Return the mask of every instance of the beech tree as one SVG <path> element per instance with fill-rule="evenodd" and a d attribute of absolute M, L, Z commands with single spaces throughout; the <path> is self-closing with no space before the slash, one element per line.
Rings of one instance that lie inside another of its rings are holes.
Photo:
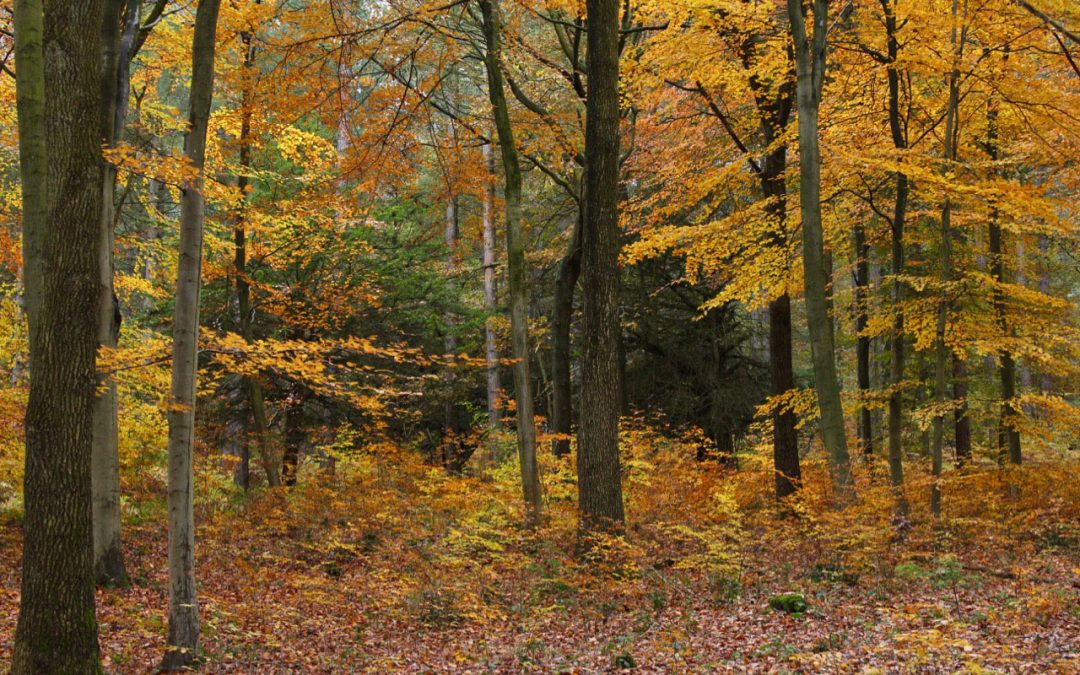
<path fill-rule="evenodd" d="M 828 0 L 814 0 L 811 11 L 812 29 L 808 34 L 803 0 L 787 0 L 787 7 L 796 60 L 798 134 L 800 157 L 800 186 L 806 309 L 822 435 L 838 496 L 843 500 L 849 499 L 854 493 L 837 371 L 833 321 L 830 316 L 827 289 L 829 275 L 825 269 L 821 207 L 821 156 L 819 140 L 819 113 L 825 78 L 828 25 Z"/>
<path fill-rule="evenodd" d="M 196 594 L 193 471 L 195 404 L 198 363 L 199 310 L 205 204 L 203 172 L 214 81 L 215 39 L 220 0 L 200 0 L 196 12 L 192 52 L 192 74 L 189 105 L 189 126 L 183 150 L 195 173 L 184 185 L 181 203 L 180 241 L 172 348 L 172 378 L 169 414 L 168 475 L 169 545 L 169 612 L 166 648 L 161 667 L 166 670 L 186 667 L 198 660 L 200 624 Z"/>

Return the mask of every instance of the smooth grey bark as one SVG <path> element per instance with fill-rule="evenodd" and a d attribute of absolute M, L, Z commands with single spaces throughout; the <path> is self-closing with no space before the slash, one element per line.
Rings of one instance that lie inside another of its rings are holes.
<path fill-rule="evenodd" d="M 184 185 L 181 201 L 180 236 L 172 352 L 172 377 L 169 413 L 168 469 L 169 543 L 168 555 L 169 611 L 167 642 L 161 665 L 165 671 L 188 667 L 198 660 L 200 623 L 196 594 L 194 548 L 193 477 L 194 428 L 198 355 L 199 307 L 205 203 L 203 191 L 206 142 L 214 83 L 215 36 L 220 0 L 198 0 L 192 50 L 192 73 L 189 108 L 189 128 L 185 140 L 185 156 L 196 170 L 195 177 Z"/>
<path fill-rule="evenodd" d="M 496 242 L 495 207 L 495 175 L 494 155 L 490 144 L 485 144 L 482 149 L 485 162 L 487 180 L 483 197 L 483 243 L 482 262 L 484 270 L 484 306 L 488 316 L 485 325 L 485 347 L 487 407 L 490 426 L 495 429 L 501 422 L 501 413 L 498 402 L 499 390 L 499 379 L 498 350 L 494 325 L 494 315 L 497 308 Z"/>
<path fill-rule="evenodd" d="M 444 343 L 444 355 L 448 360 L 443 375 L 448 394 L 444 407 L 444 433 L 453 433 L 458 430 L 457 407 L 452 391 L 453 384 L 457 378 L 453 361 L 458 351 L 457 322 L 452 310 L 448 310 L 444 320 L 445 324 Z M 450 194 L 446 202 L 444 241 L 447 251 L 447 284 L 452 295 L 456 287 L 455 277 L 458 265 L 459 225 L 457 195 Z M 455 457 L 446 457 L 447 462 L 453 461 Z"/>
<path fill-rule="evenodd" d="M 855 490 L 851 470 L 836 366 L 833 324 L 829 314 L 828 277 L 825 266 L 820 191 L 821 156 L 819 142 L 819 111 L 826 65 L 827 21 L 828 0 L 814 0 L 812 12 L 813 31 L 807 35 L 802 0 L 786 0 L 796 60 L 797 86 L 798 131 L 800 154 L 800 184 L 806 309 L 823 442 L 828 455 L 834 487 L 841 502 L 855 498 Z"/>
<path fill-rule="evenodd" d="M 587 82 L 584 210 L 581 263 L 583 310 L 582 333 L 582 375 L 577 458 L 580 530 L 621 529 L 625 520 L 621 481 L 619 427 L 622 405 L 622 357 L 619 312 L 619 256 L 622 234 L 619 221 L 619 41 L 620 29 L 618 0 L 587 0 Z"/>
<path fill-rule="evenodd" d="M 17 674 L 101 672 L 95 607 L 91 473 L 93 408 L 96 380 L 99 232 L 102 190 L 101 141 L 96 123 L 101 107 L 101 49 L 97 30 L 102 24 L 102 0 L 15 0 L 14 27 L 18 73 L 16 88 L 23 211 L 26 305 L 30 330 L 30 389 L 25 418 L 24 535 L 19 614 L 13 642 L 11 672 Z"/>
<path fill-rule="evenodd" d="M 526 525 L 533 526 L 540 524 L 542 513 L 542 499 L 537 462 L 533 396 L 529 372 L 528 295 L 528 280 L 522 214 L 522 180 L 519 156 L 511 124 L 501 68 L 501 18 L 497 0 L 480 0 L 486 49 L 484 60 L 488 83 L 488 91 L 496 128 L 504 172 L 505 221 L 511 321 L 514 390 L 515 394 L 519 459 L 521 470 L 523 494 L 526 505 Z"/>
<path fill-rule="evenodd" d="M 120 481 L 118 438 L 117 384 L 114 378 L 105 374 L 104 391 L 95 399 L 93 413 L 93 452 L 92 465 L 95 574 L 98 583 L 104 585 L 127 585 L 128 579 L 121 544 Z M 106 0 L 102 29 L 103 54 L 101 80 L 101 136 L 106 147 L 115 147 L 121 137 L 126 120 L 130 74 L 129 55 L 139 24 L 141 3 L 137 0 Z M 107 162 L 103 166 L 103 201 L 100 227 L 99 274 L 98 340 L 100 347 L 115 348 L 118 344 L 122 316 L 114 289 L 114 264 L 113 255 L 116 217 L 114 197 L 117 177 L 116 168 Z M 125 17 L 121 31 L 121 17 Z"/>

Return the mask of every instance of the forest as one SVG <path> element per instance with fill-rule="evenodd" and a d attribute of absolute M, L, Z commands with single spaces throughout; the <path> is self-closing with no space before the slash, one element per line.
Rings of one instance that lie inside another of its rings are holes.
<path fill-rule="evenodd" d="M 1080 4 L 1074 0 L 0 0 L 0 671 L 17 675 L 105 673 L 601 673 L 1080 673 Z"/>

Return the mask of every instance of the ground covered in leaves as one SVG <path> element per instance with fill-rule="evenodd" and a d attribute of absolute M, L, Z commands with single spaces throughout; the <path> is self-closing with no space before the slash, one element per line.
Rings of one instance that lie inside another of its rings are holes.
<path fill-rule="evenodd" d="M 622 669 L 650 672 L 1080 672 L 1080 491 L 1077 464 L 1039 466 L 1006 476 L 991 466 L 954 473 L 944 486 L 945 512 L 937 521 L 923 510 L 924 483 L 911 479 L 909 518 L 898 518 L 892 496 L 871 469 L 860 469 L 860 502 L 841 510 L 829 503 L 826 476 L 813 466 L 802 497 L 778 508 L 768 496 L 768 475 L 749 457 L 737 474 L 692 459 L 687 446 L 641 430 L 628 432 L 626 474 L 629 528 L 624 538 L 600 538 L 583 554 L 574 532 L 572 465 L 545 465 L 547 524 L 535 532 L 522 531 L 513 461 L 478 463 L 463 477 L 421 464 L 409 450 L 382 446 L 340 462 L 333 481 L 313 470 L 296 489 L 242 496 L 229 485 L 220 467 L 206 461 L 201 468 L 198 567 L 206 672 L 604 672 Z M 163 650 L 167 593 L 163 504 L 151 498 L 156 478 L 135 485 L 146 497 L 127 504 L 127 561 L 132 587 L 98 591 L 101 643 L 107 672 L 142 673 L 153 670 Z M 9 514 L 0 533 L 0 660 L 8 662 L 17 611 L 20 534 L 17 514 Z"/>

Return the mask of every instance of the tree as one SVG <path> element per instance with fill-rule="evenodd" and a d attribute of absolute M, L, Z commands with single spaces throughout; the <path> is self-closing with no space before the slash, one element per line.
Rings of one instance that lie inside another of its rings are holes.
<path fill-rule="evenodd" d="M 489 421 L 493 428 L 498 427 L 501 419 L 501 413 L 498 402 L 499 384 L 498 349 L 493 321 L 497 303 L 497 288 L 495 264 L 496 256 L 495 189 L 495 174 L 494 157 L 490 143 L 485 143 L 482 148 L 486 173 L 483 196 L 482 235 L 483 244 L 482 259 L 484 282 L 484 307 L 489 315 L 485 323 L 485 349 L 487 406 Z"/>
<path fill-rule="evenodd" d="M 808 35 L 805 22 L 806 18 L 801 0 L 788 0 L 787 7 L 796 60 L 797 86 L 798 133 L 800 154 L 800 186 L 806 307 L 822 435 L 836 491 L 842 501 L 854 497 L 854 485 L 851 472 L 836 366 L 833 324 L 828 310 L 827 275 L 824 263 L 821 205 L 821 161 L 818 120 L 825 73 L 828 24 L 828 0 L 814 0 L 812 7 L 813 31 Z"/>
<path fill-rule="evenodd" d="M 117 406 L 117 385 L 113 377 L 105 376 L 104 388 L 94 402 L 94 433 L 92 469 L 95 572 L 98 584 L 125 585 L 128 581 L 121 545 L 120 488 Z M 103 58 L 102 65 L 101 135 L 105 148 L 116 148 L 126 122 L 130 81 L 130 57 L 140 25 L 141 2 L 137 0 L 108 0 L 105 6 L 102 33 Z M 114 289 L 115 201 L 117 169 L 107 162 L 103 168 L 103 199 L 100 228 L 98 336 L 99 346 L 117 348 L 121 323 L 121 313 Z"/>
<path fill-rule="evenodd" d="M 167 670 L 187 667 L 199 657 L 199 618 L 195 585 L 193 489 L 194 420 L 198 358 L 199 308 L 205 205 L 203 171 L 214 79 L 215 39 L 220 0 L 200 0 L 196 12 L 192 52 L 192 73 L 189 107 L 189 123 L 184 152 L 195 174 L 185 182 L 181 202 L 180 241 L 172 348 L 172 380 L 169 412 L 168 473 L 169 529 L 169 616 L 166 648 L 161 667 Z"/>
<path fill-rule="evenodd" d="M 524 236 L 522 220 L 522 181 L 520 164 L 503 83 L 501 56 L 501 24 L 498 0 L 480 0 L 485 47 L 484 62 L 488 83 L 488 91 L 502 159 L 504 178 L 505 221 L 511 322 L 514 389 L 516 406 L 518 448 L 524 496 L 527 510 L 526 520 L 529 525 L 538 525 L 541 517 L 541 496 L 536 454 L 536 442 L 532 392 L 529 371 L 527 266 L 524 253 Z"/>
<path fill-rule="evenodd" d="M 94 27 L 101 27 L 104 9 L 101 0 L 19 0 L 14 4 L 16 51 L 19 73 L 16 84 L 22 185 L 26 305 L 30 329 L 30 393 L 26 411 L 25 514 L 21 598 L 12 656 L 12 673 L 100 673 L 94 590 L 94 568 L 91 500 L 92 412 L 96 380 L 99 233 L 102 207 L 101 141 L 96 124 L 101 108 L 101 50 Z"/>
<path fill-rule="evenodd" d="M 582 241 L 583 350 L 577 459 L 580 521 L 582 530 L 620 528 L 624 521 L 619 450 L 619 425 L 621 409 L 621 330 L 619 316 L 619 256 L 622 235 L 619 220 L 619 0 L 587 0 L 586 7 L 588 28 L 587 45 L 587 83 L 584 210 Z"/>

